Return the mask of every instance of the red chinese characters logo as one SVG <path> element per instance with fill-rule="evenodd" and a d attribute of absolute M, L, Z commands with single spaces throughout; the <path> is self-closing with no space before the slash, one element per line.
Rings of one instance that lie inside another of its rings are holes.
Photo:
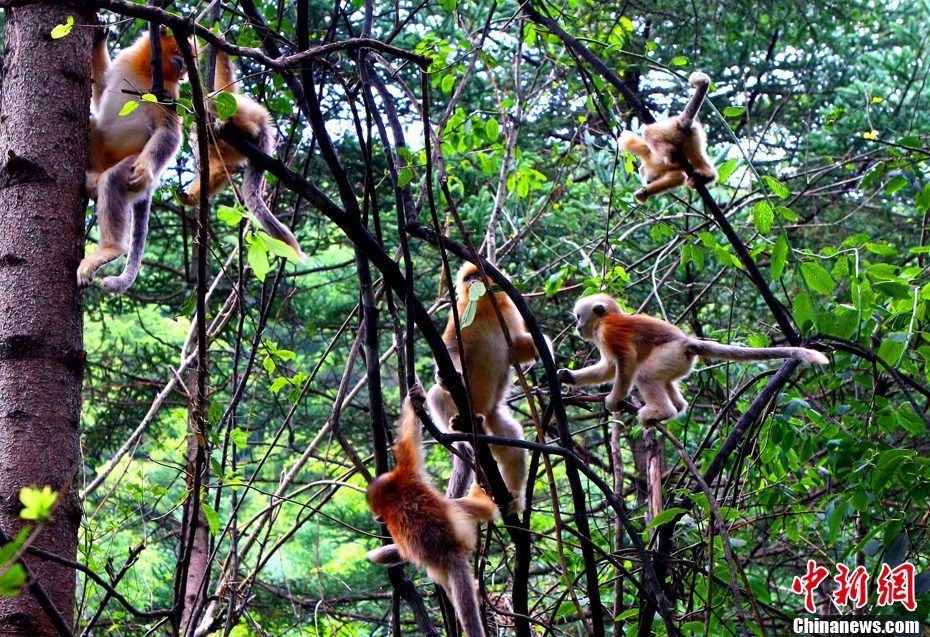
<path fill-rule="evenodd" d="M 805 595 L 805 607 L 809 613 L 815 613 L 813 594 L 817 587 L 828 577 L 829 572 L 826 568 L 818 566 L 815 560 L 807 560 L 807 572 L 802 576 L 794 578 L 791 587 L 792 593 Z"/>
<path fill-rule="evenodd" d="M 859 565 L 850 574 L 850 570 L 845 564 L 837 564 L 838 573 L 833 578 L 837 583 L 837 587 L 832 596 L 834 603 L 839 607 L 850 605 L 857 609 L 865 606 L 868 600 L 868 572 L 864 566 Z"/>
<path fill-rule="evenodd" d="M 916 606 L 914 586 L 915 574 L 915 569 L 913 564 L 906 562 L 892 569 L 886 564 L 882 564 L 881 570 L 877 578 L 878 606 L 888 606 L 901 602 L 907 610 L 914 611 Z"/>
<path fill-rule="evenodd" d="M 914 583 L 915 579 L 915 568 L 913 564 L 906 562 L 893 568 L 883 562 L 879 573 L 875 580 L 877 596 L 876 606 L 889 606 L 900 603 L 909 611 L 913 612 L 916 608 Z M 832 578 L 836 583 L 836 587 L 831 596 L 833 603 L 839 608 L 850 606 L 859 609 L 867 604 L 869 596 L 869 575 L 865 567 L 861 565 L 852 570 L 844 564 L 836 564 L 837 574 Z M 828 569 L 818 565 L 815 560 L 807 560 L 805 575 L 794 577 L 791 587 L 793 593 L 805 596 L 804 605 L 806 610 L 811 613 L 815 613 L 814 592 L 831 575 Z"/>

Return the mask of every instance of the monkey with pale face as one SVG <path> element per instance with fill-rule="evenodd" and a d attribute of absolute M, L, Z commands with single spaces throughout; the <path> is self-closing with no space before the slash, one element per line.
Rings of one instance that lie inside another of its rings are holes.
<path fill-rule="evenodd" d="M 613 386 L 605 401 L 608 411 L 615 412 L 634 384 L 644 403 L 637 414 L 641 423 L 668 420 L 682 413 L 688 406 L 677 383 L 689 375 L 698 356 L 710 359 L 738 361 L 755 361 L 779 359 L 796 359 L 821 366 L 830 362 L 825 355 L 815 350 L 799 347 L 756 348 L 722 344 L 690 337 L 672 324 L 649 316 L 624 314 L 616 300 L 605 294 L 596 294 L 578 299 L 574 308 L 577 329 L 582 338 L 597 345 L 601 358 L 598 363 L 578 370 L 560 369 L 560 380 L 564 383 L 578 386 L 597 385 L 613 380 Z"/>
<path fill-rule="evenodd" d="M 226 53 L 218 50 L 212 90 L 229 92 L 234 96 L 237 107 L 235 112 L 228 120 L 217 123 L 216 132 L 209 144 L 209 172 L 208 193 L 210 198 L 228 185 L 230 173 L 244 167 L 241 191 L 245 206 L 269 235 L 291 247 L 300 261 L 306 261 L 306 257 L 292 232 L 277 219 L 264 202 L 263 193 L 265 185 L 264 172 L 228 143 L 217 136 L 225 126 L 232 126 L 244 132 L 263 153 L 270 155 L 274 152 L 274 133 L 269 121 L 269 112 L 253 99 L 238 92 L 234 65 Z M 198 175 L 189 192 L 179 191 L 176 196 L 183 205 L 192 206 L 197 203 L 202 186 Z"/>
<path fill-rule="evenodd" d="M 129 252 L 122 275 L 106 277 L 99 286 L 110 292 L 123 293 L 133 284 L 140 269 L 146 240 L 151 201 L 162 171 L 178 150 L 181 139 L 181 121 L 168 105 L 139 99 L 139 95 L 151 90 L 153 82 L 149 34 L 143 34 L 130 46 L 122 50 L 111 63 L 106 44 L 106 30 L 97 28 L 92 57 L 92 105 L 96 115 L 90 119 L 91 139 L 91 158 L 86 185 L 89 196 L 96 199 L 100 239 L 96 251 L 82 260 L 76 273 L 79 285 L 90 286 L 97 268 Z M 179 93 L 179 81 L 187 71 L 175 38 L 162 28 L 160 35 L 164 89 L 169 98 L 176 99 Z M 127 113 L 124 108 L 132 100 L 139 105 Z"/>
<path fill-rule="evenodd" d="M 477 595 L 477 583 L 472 574 L 471 558 L 476 546 L 476 522 L 494 520 L 498 514 L 495 504 L 476 484 L 464 498 L 448 499 L 435 488 L 424 468 L 420 427 L 409 398 L 405 401 L 394 450 L 396 464 L 393 470 L 378 477 L 368 487 L 366 495 L 369 506 L 378 521 L 385 524 L 394 542 L 371 551 L 366 555 L 372 562 L 388 566 L 409 562 L 425 570 L 431 580 L 443 588 L 451 601 L 466 637 L 486 637 Z M 417 386 L 412 392 L 423 391 Z"/>
<path fill-rule="evenodd" d="M 639 172 L 644 186 L 633 195 L 641 204 L 653 196 L 675 188 L 687 182 L 691 186 L 696 185 L 688 177 L 674 157 L 676 151 L 682 153 L 694 169 L 695 175 L 701 183 L 711 184 L 717 180 L 717 172 L 707 152 L 706 134 L 698 118 L 698 113 L 708 91 L 710 79 L 705 73 L 695 72 L 690 75 L 689 81 L 695 88 L 695 92 L 681 114 L 646 126 L 641 137 L 630 131 L 623 131 L 620 140 L 621 148 L 640 159 Z"/>
<path fill-rule="evenodd" d="M 473 321 L 461 328 L 461 348 L 456 335 L 455 323 L 451 314 L 442 337 L 457 370 L 461 372 L 464 358 L 472 410 L 476 417 L 478 428 L 491 435 L 523 440 L 523 429 L 511 414 L 506 402 L 513 380 L 512 363 L 506 338 L 491 299 L 492 294 L 502 315 L 518 362 L 522 365 L 535 361 L 537 352 L 533 339 L 512 300 L 503 292 L 487 292 L 473 300 L 473 285 L 481 284 L 482 278 L 476 265 L 465 262 L 456 275 L 456 302 L 458 316 L 465 316 L 470 304 L 474 303 Z M 526 477 L 526 449 L 491 444 L 490 449 L 512 498 L 511 512 L 518 513 L 524 509 Z M 450 394 L 437 377 L 437 384 L 430 389 L 427 399 L 430 412 L 440 426 L 447 430 L 459 428 L 457 409 Z M 472 472 L 468 462 L 458 456 L 453 456 L 453 468 L 446 494 L 455 497 L 461 495 L 472 479 Z M 456 447 L 467 457 L 466 443 L 456 443 Z"/>

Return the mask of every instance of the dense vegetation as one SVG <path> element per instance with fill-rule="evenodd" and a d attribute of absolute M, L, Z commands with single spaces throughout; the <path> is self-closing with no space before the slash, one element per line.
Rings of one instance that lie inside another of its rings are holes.
<path fill-rule="evenodd" d="M 449 312 L 444 257 L 456 268 L 459 258 L 422 239 L 434 227 L 485 256 L 512 280 L 553 342 L 558 367 L 578 367 L 597 354 L 575 334 L 568 312 L 579 294 L 607 290 L 628 309 L 661 317 L 700 337 L 758 346 L 802 340 L 830 353 L 828 368 L 702 362 L 683 388 L 691 408 L 662 432 L 644 431 L 630 412 L 611 417 L 591 395 L 564 388 L 575 456 L 532 454 L 533 499 L 526 537 L 498 522 L 483 528 L 476 563 L 491 634 L 596 634 L 601 619 L 608 633 L 767 634 L 803 611 L 803 599 L 789 588 L 810 558 L 827 567 L 865 565 L 874 579 L 882 563 L 916 565 L 917 619 L 930 616 L 930 334 L 929 7 L 925 2 L 680 1 L 531 3 L 602 61 L 657 118 L 677 111 L 688 97 L 687 73 L 700 68 L 714 80 L 702 117 L 721 179 L 709 192 L 721 215 L 685 187 L 637 206 L 636 162 L 617 145 L 622 130 L 641 126 L 643 117 L 592 62 L 514 1 L 260 2 L 223 2 L 215 32 L 230 44 L 292 54 L 300 48 L 302 18 L 312 47 L 366 35 L 365 10 L 371 11 L 370 37 L 432 59 L 427 68 L 388 50 L 335 47 L 297 69 L 272 69 L 249 55 L 238 58 L 243 89 L 272 111 L 279 160 L 351 217 L 345 187 L 373 238 L 412 276 L 412 287 L 440 330 Z M 397 418 L 410 364 L 423 385 L 433 384 L 433 354 L 418 327 L 411 351 L 404 347 L 410 300 L 385 286 L 384 271 L 310 198 L 270 175 L 269 204 L 294 230 L 310 260 L 303 265 L 275 256 L 243 220 L 231 189 L 212 201 L 207 287 L 208 359 L 196 357 L 197 217 L 172 197 L 196 174 L 196 149 L 187 141 L 157 196 L 143 274 L 125 297 L 85 291 L 84 473 L 78 479 L 84 510 L 77 560 L 115 584 L 128 606 L 81 574 L 75 622 L 117 635 L 169 630 L 167 619 L 137 613 L 173 607 L 194 501 L 206 526 L 203 590 L 192 603 L 200 627 L 232 635 L 385 635 L 417 632 L 406 584 L 364 558 L 381 541 L 364 499 L 365 484 L 387 452 L 372 431 Z M 532 442 L 565 447 L 543 366 L 537 363 L 513 389 L 511 405 Z M 114 27 L 113 48 L 127 45 L 149 26 L 137 5 L 111 0 L 99 12 Z M 406 568 L 434 626 L 443 631 L 440 599 L 424 574 Z M 428 467 L 442 489 L 450 472 L 449 452 L 428 435 Z M 657 614 L 642 567 L 645 556 L 661 577 L 670 606 Z M 617 520 L 618 508 L 593 478 L 619 493 L 645 554 Z M 201 420 L 195 395 L 198 361 L 209 376 L 208 408 Z M 310 100 L 293 92 L 296 85 L 317 90 L 325 130 L 312 122 Z M 827 581 L 817 595 L 818 614 L 836 614 Z M 586 511 L 575 507 L 570 473 L 580 471 Z M 177 1 L 165 11 L 194 17 L 205 4 Z M 594 607 L 587 563 L 595 568 L 603 613 Z M 872 589 L 869 612 L 898 617 L 902 608 L 878 606 Z M 180 107 L 190 132 L 195 119 L 185 86 Z M 190 476 L 201 469 L 205 488 L 193 499 Z M 423 108 L 433 134 L 430 157 L 424 147 Z M 428 231 L 406 233 L 407 215 L 415 216 Z M 526 595 L 530 624 L 514 620 Z"/>

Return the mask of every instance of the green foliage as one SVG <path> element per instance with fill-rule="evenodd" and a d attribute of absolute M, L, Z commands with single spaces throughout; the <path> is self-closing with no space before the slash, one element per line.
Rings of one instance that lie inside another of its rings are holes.
<path fill-rule="evenodd" d="M 70 34 L 73 28 L 75 21 L 73 16 L 69 15 L 64 24 L 58 24 L 51 30 L 50 35 L 52 39 L 59 39 L 65 37 Z"/>
<path fill-rule="evenodd" d="M 27 487 L 22 488 L 19 494 L 19 498 L 23 508 L 20 512 L 20 517 L 25 520 L 29 520 L 40 522 L 47 520 L 50 516 L 58 494 L 52 490 L 50 486 L 46 485 L 42 489 Z"/>

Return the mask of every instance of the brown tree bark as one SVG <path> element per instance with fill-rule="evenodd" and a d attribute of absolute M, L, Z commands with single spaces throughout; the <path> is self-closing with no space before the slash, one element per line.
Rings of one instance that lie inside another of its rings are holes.
<path fill-rule="evenodd" d="M 34 545 L 69 559 L 75 559 L 80 510 L 75 484 L 80 466 L 79 429 L 82 378 L 85 362 L 82 339 L 82 307 L 75 272 L 83 251 L 83 232 L 86 203 L 83 187 L 88 150 L 91 30 L 78 25 L 92 23 L 93 12 L 78 3 L 49 2 L 7 9 L 4 14 L 3 66 L 4 72 L 0 102 L 0 411 L 0 528 L 11 537 L 21 529 L 19 494 L 21 487 L 49 485 L 60 494 L 54 513 Z M 0 635 L 59 635 L 29 589 L 14 598 L 0 598 Z M 56 563 L 28 558 L 27 564 L 67 624 L 72 622 L 76 573 Z M 70 14 L 76 24 L 68 36 L 53 40 L 49 34 L 56 24 L 66 23 Z"/>

